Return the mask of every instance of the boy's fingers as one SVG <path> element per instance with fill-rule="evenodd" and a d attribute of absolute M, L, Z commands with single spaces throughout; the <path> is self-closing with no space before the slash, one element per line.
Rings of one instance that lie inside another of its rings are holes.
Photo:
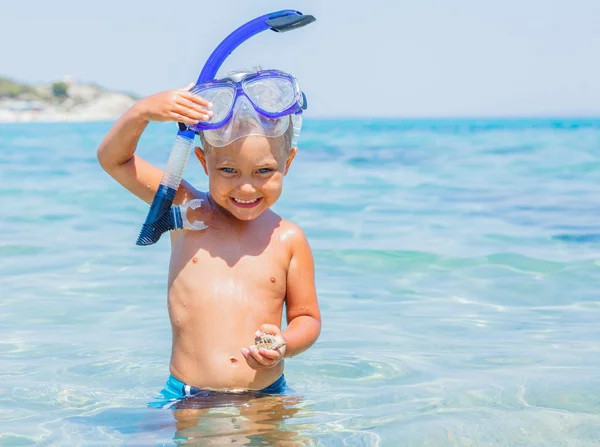
<path fill-rule="evenodd" d="M 247 363 L 251 368 L 256 370 L 259 369 L 260 369 L 261 364 L 260 366 L 253 357 L 248 353 L 245 357 Z"/>
<path fill-rule="evenodd" d="M 202 106 L 210 108 L 212 107 L 212 103 L 211 103 L 205 99 L 200 96 L 193 94 L 190 92 L 183 91 L 182 93 L 181 91 L 181 97 L 183 97 L 193 102 Z"/>
<path fill-rule="evenodd" d="M 175 109 L 175 113 L 185 116 L 196 121 L 204 120 L 208 120 L 209 116 L 206 114 L 198 112 L 192 109 L 190 109 L 180 105 L 177 105 Z"/>
<path fill-rule="evenodd" d="M 261 363 L 254 357 L 249 349 L 243 348 L 242 350 L 242 354 L 246 360 L 247 364 L 253 369 L 257 370 L 262 369 L 266 366 L 262 363 Z"/>
<path fill-rule="evenodd" d="M 175 101 L 176 104 L 185 105 L 183 106 L 197 110 L 207 111 L 208 109 L 187 98 L 184 96 L 178 96 Z"/>
<path fill-rule="evenodd" d="M 195 120 L 188 117 L 175 112 L 172 112 L 170 115 L 173 120 L 187 124 L 197 124 L 199 120 Z"/>
<path fill-rule="evenodd" d="M 265 359 L 258 351 L 255 346 L 251 346 L 250 349 L 250 353 L 253 358 L 260 364 L 264 366 L 269 366 L 270 364 L 269 359 Z"/>
<path fill-rule="evenodd" d="M 263 324 L 262 326 L 261 324 L 260 331 L 263 333 L 274 334 L 278 334 L 280 331 L 278 327 L 274 325 L 270 324 Z"/>
<path fill-rule="evenodd" d="M 276 360 L 280 358 L 281 357 L 281 353 L 279 351 L 275 350 L 264 349 L 260 349 L 259 352 L 262 356 L 268 359 L 272 360 Z"/>
<path fill-rule="evenodd" d="M 212 112 L 206 108 L 199 105 L 183 97 L 179 97 L 176 102 L 176 104 L 197 112 L 211 116 Z"/>

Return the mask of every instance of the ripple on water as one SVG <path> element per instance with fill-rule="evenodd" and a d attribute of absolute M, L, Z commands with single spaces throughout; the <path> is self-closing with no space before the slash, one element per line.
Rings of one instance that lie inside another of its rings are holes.
<path fill-rule="evenodd" d="M 317 282 L 324 323 L 320 339 L 311 349 L 285 364 L 291 400 L 209 411 L 200 421 L 188 417 L 178 429 L 172 411 L 146 409 L 167 378 L 170 335 L 166 303 L 169 245 L 166 239 L 144 250 L 133 245 L 148 206 L 131 196 L 96 166 L 95 150 L 111 123 L 40 124 L 42 138 L 34 137 L 27 125 L 1 125 L 0 186 L 0 346 L 0 444 L 103 445 L 242 444 L 282 445 L 293 439 L 300 445 L 505 446 L 599 446 L 597 377 L 600 361 L 597 325 L 600 318 L 598 224 L 600 120 L 537 120 L 306 120 L 303 149 L 286 179 L 286 189 L 275 210 L 303 227 L 315 252 Z M 162 167 L 172 138 L 172 127 L 151 124 L 139 144 L 140 155 Z M 208 183 L 198 167 L 186 170 L 186 178 L 203 190 Z"/>

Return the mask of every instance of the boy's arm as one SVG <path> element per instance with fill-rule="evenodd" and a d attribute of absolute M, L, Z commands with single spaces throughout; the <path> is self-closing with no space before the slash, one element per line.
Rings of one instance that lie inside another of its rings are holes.
<path fill-rule="evenodd" d="M 257 336 L 264 333 L 272 334 L 286 342 L 284 346 L 275 350 L 261 348 L 259 349 L 254 345 L 241 349 L 242 354 L 251 368 L 256 370 L 260 370 L 274 367 L 285 357 L 292 357 L 308 349 L 318 338 L 321 328 L 321 317 L 317 299 L 314 277 L 314 263 L 312 253 L 305 235 L 300 228 L 292 224 L 285 234 L 285 241 L 290 244 L 291 256 L 287 276 L 286 308 L 288 326 L 285 331 L 281 332 L 278 326 L 271 324 L 263 324 L 255 334 Z"/>
<path fill-rule="evenodd" d="M 318 338 L 321 328 L 321 317 L 317 297 L 314 275 L 314 262 L 312 252 L 305 236 L 300 228 L 296 227 L 292 231 L 291 237 L 292 247 L 292 255 L 287 277 L 287 286 L 286 303 L 288 327 L 282 334 L 287 343 L 285 350 L 285 357 L 292 357 L 308 349 Z"/>
<path fill-rule="evenodd" d="M 137 156 L 135 152 L 139 139 L 150 121 L 178 121 L 191 124 L 208 119 L 207 110 L 208 102 L 201 98 L 190 93 L 185 89 L 181 89 L 159 93 L 139 101 L 126 112 L 113 126 L 103 140 L 98 150 L 98 159 L 103 169 L 128 190 L 146 202 L 151 203 L 159 186 L 163 171 Z M 193 188 L 183 180 L 174 199 L 175 204 L 186 202 L 193 193 Z"/>

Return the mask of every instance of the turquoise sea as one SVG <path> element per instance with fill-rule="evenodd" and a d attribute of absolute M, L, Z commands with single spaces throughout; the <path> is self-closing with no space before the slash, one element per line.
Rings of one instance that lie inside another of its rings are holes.
<path fill-rule="evenodd" d="M 309 351 L 287 362 L 286 377 L 293 390 L 288 396 L 215 408 L 177 425 L 173 411 L 146 408 L 167 380 L 171 341 L 166 304 L 168 238 L 149 248 L 134 244 L 148 207 L 116 184 L 98 167 L 95 150 L 111 123 L 3 124 L 0 128 L 0 445 L 165 445 L 474 446 L 599 446 L 600 434 L 600 119 L 394 120 L 308 120 L 301 139 L 301 150 L 286 180 L 284 193 L 275 210 L 304 227 L 315 253 L 319 297 L 324 319 L 322 337 Z M 144 134 L 138 153 L 163 167 L 176 131 L 172 124 L 155 124 Z M 208 184 L 197 161 L 189 160 L 185 177 L 203 189 Z"/>

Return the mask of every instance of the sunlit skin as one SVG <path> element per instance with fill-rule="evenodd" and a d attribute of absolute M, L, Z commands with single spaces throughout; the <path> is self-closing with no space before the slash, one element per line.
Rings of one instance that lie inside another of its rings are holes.
<path fill-rule="evenodd" d="M 314 262 L 306 237 L 298 226 L 278 216 L 270 208 L 281 196 L 284 178 L 298 150 L 283 147 L 283 139 L 252 136 L 235 141 L 230 145 L 205 152 L 198 147 L 195 153 L 209 179 L 209 193 L 200 192 L 183 180 L 173 203 L 182 204 L 198 198 L 203 200 L 201 207 L 188 213 L 188 220 L 202 220 L 209 228 L 200 231 L 180 230 L 171 232 L 171 256 L 168 281 L 168 307 L 172 330 L 171 374 L 185 383 L 199 388 L 220 390 L 263 389 L 277 380 L 283 372 L 284 358 L 293 356 L 309 348 L 320 334 L 321 320 L 314 281 Z M 160 183 L 162 170 L 150 164 L 135 154 L 137 143 L 149 121 L 176 121 L 192 123 L 209 119 L 210 104 L 183 89 L 159 93 L 139 101 L 114 124 L 98 149 L 98 158 L 103 168 L 133 194 L 150 204 Z M 254 338 L 260 331 L 272 334 L 287 343 L 277 350 L 256 350 L 253 345 Z M 286 305 L 287 328 L 282 333 L 281 328 L 284 301 Z"/>

